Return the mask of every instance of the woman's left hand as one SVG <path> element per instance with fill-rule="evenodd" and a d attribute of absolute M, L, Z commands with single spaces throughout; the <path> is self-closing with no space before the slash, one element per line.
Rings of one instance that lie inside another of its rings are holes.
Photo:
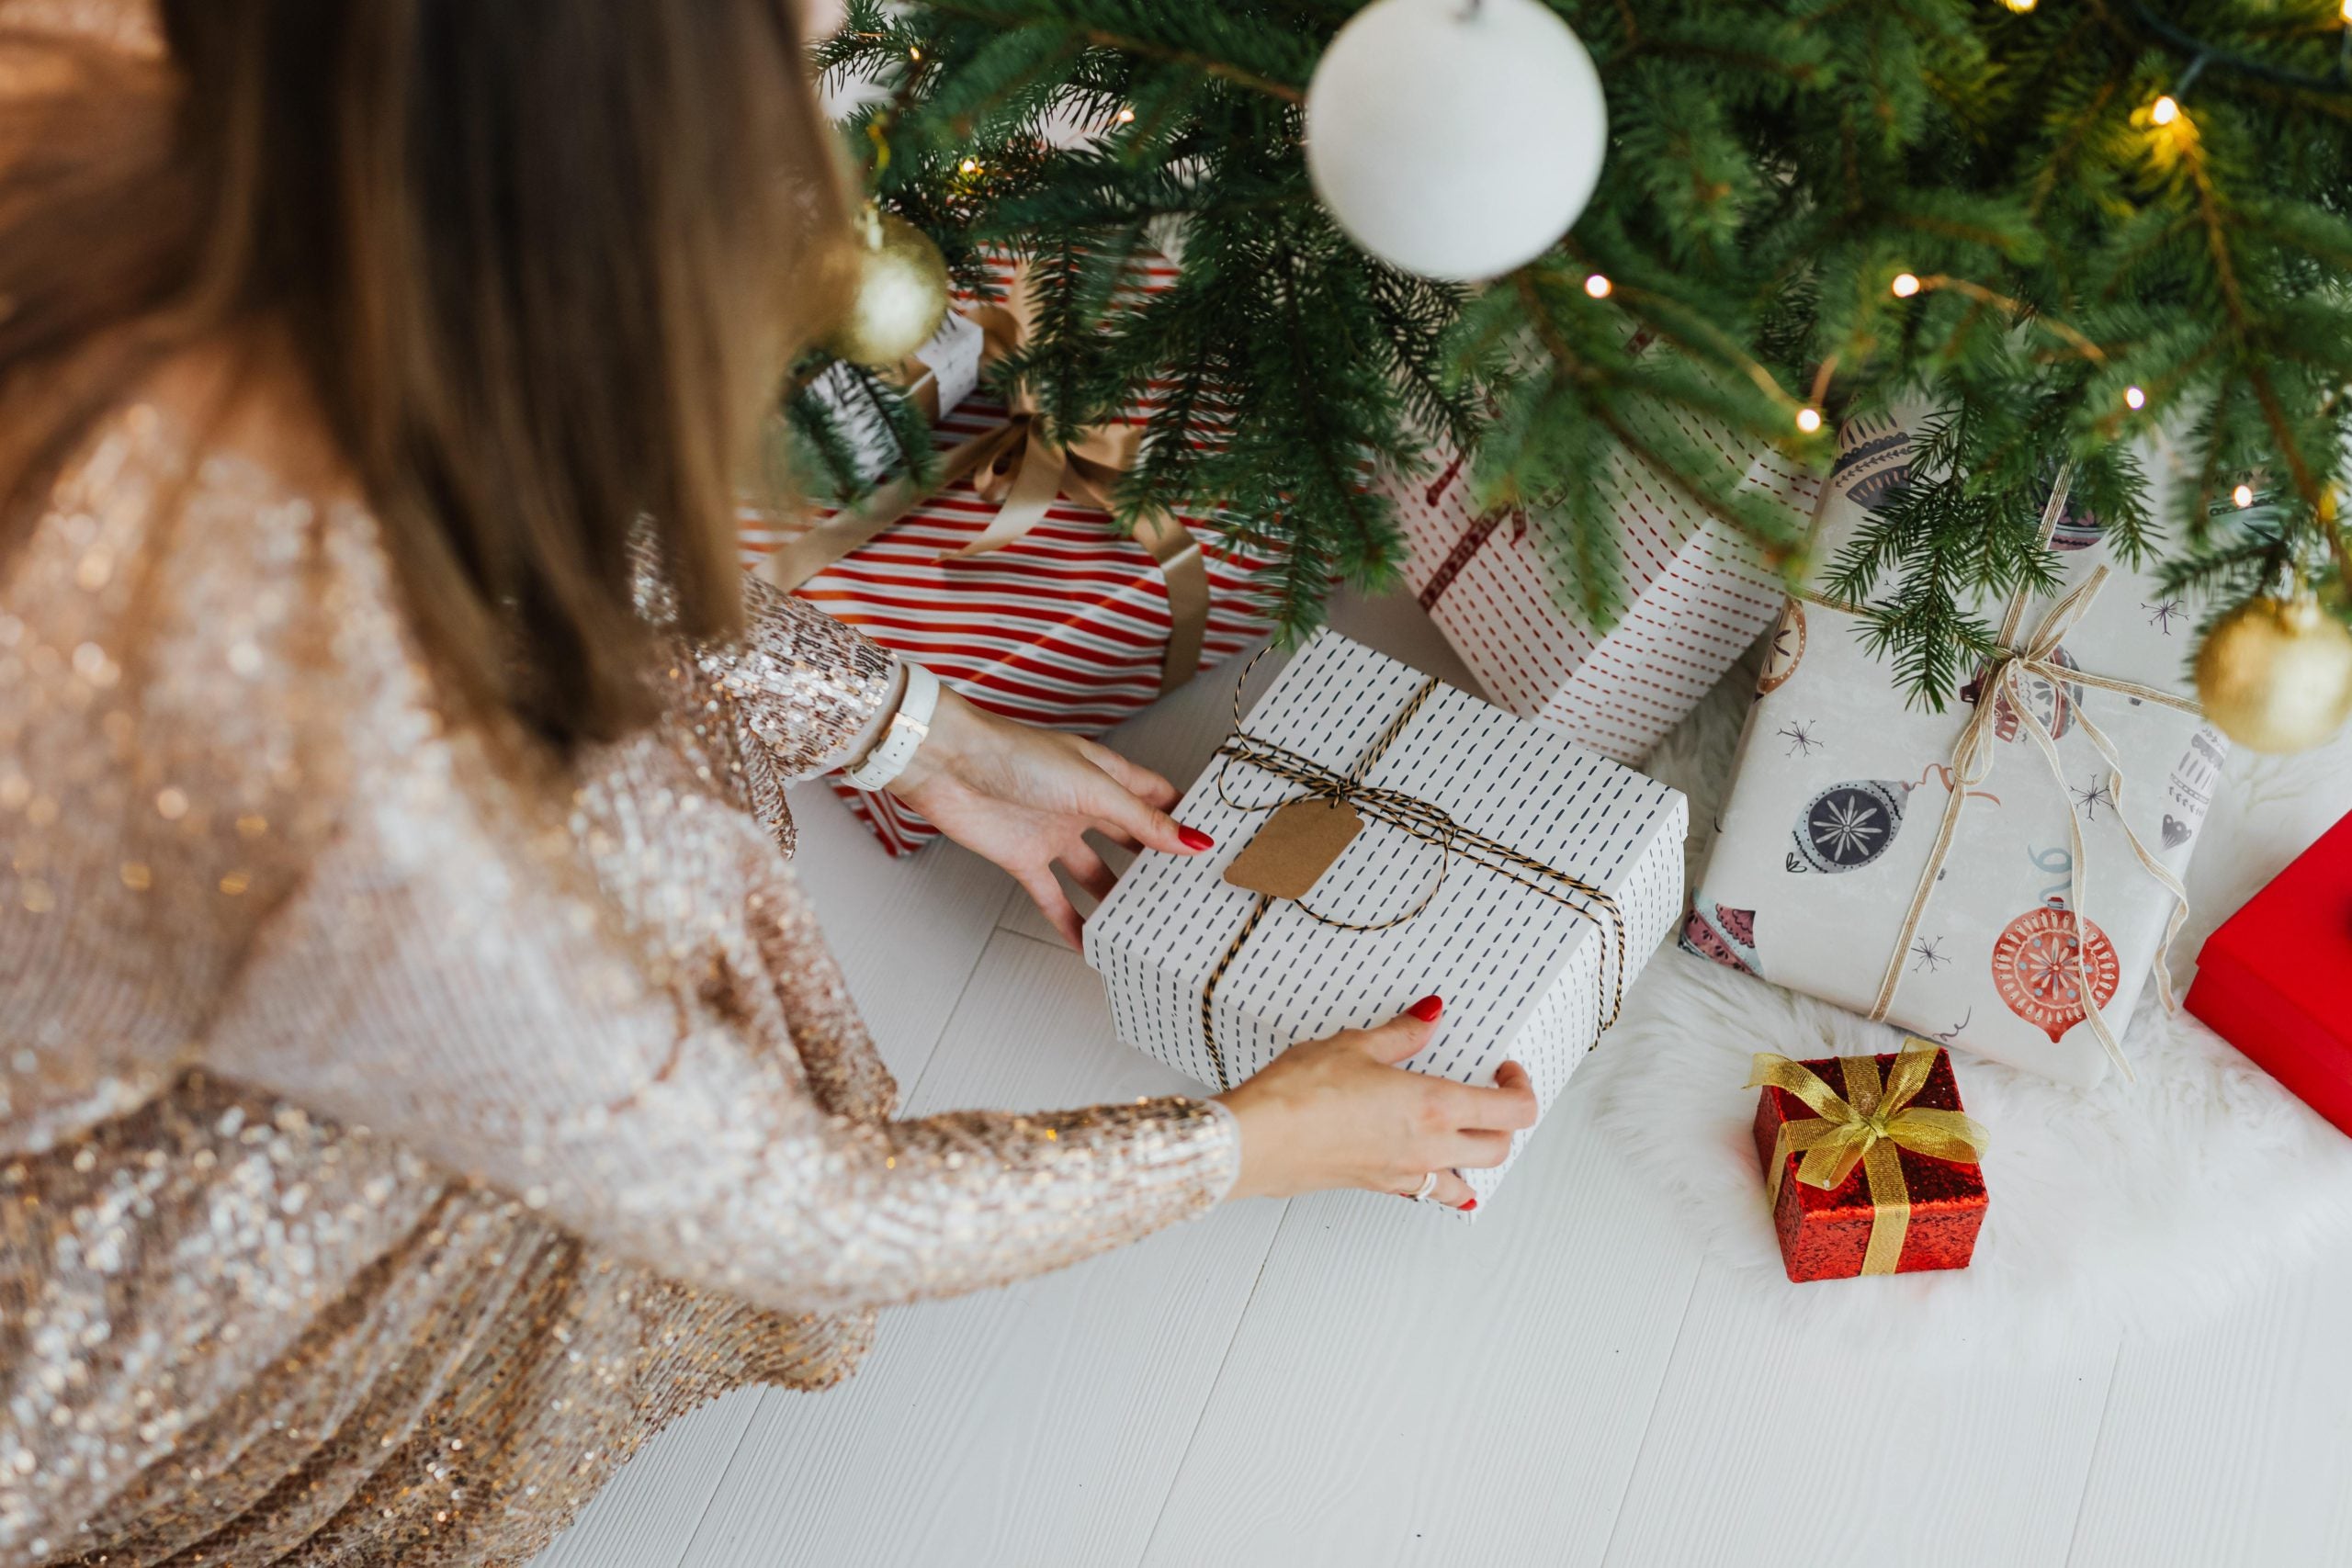
<path fill-rule="evenodd" d="M 1166 813 L 1179 794 L 1167 780 L 1090 739 L 1032 727 L 984 712 L 948 688 L 943 689 L 927 736 L 888 790 L 946 834 L 1009 872 L 1073 948 L 1080 942 L 1080 919 L 1052 872 L 1057 861 L 1079 885 L 1098 899 L 1108 894 L 1114 876 L 1084 836 L 1092 831 L 1122 846 L 1192 855 L 1214 847 L 1208 836 L 1179 824 Z"/>

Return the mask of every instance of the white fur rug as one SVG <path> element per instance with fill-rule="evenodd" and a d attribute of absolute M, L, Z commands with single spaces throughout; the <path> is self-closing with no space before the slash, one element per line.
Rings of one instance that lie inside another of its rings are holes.
<path fill-rule="evenodd" d="M 2007 1356 L 2057 1351 L 2063 1336 L 2105 1322 L 2140 1337 L 2167 1337 L 2211 1318 L 2260 1282 L 2352 1239 L 2352 1138 L 2338 1133 L 2186 1012 L 2168 1016 L 2148 987 L 2124 1040 L 2138 1077 L 2084 1093 L 1956 1052 L 1962 1100 L 1993 1139 L 1984 1168 L 1992 1201 L 1970 1269 L 1860 1280 L 1789 1283 L 1772 1235 L 1749 1130 L 1757 1091 L 1744 1089 L 1751 1052 L 1769 1049 L 1797 1058 L 1892 1051 L 1896 1033 L 1836 1008 L 1770 986 L 1669 947 L 1654 957 L 1616 1027 L 1580 1074 L 1604 1132 L 1667 1191 L 1755 1303 L 1794 1333 L 1835 1334 L 1848 1346 L 1882 1343 L 1910 1354 L 1972 1342 Z M 2352 807 L 2352 732 L 2327 747 L 2291 759 L 2235 754 L 2187 877 L 2194 912 L 2176 948 L 2175 983 L 2184 995 L 2199 946 L 2220 921 Z M 1711 822 L 1721 799 L 1754 674 L 1737 668 L 1651 759 L 1646 771 L 1690 794 L 1693 825 Z M 1710 835 L 1693 831 L 1690 886 Z M 1688 1137 L 1657 1139 L 1660 1125 L 1689 1128 Z"/>

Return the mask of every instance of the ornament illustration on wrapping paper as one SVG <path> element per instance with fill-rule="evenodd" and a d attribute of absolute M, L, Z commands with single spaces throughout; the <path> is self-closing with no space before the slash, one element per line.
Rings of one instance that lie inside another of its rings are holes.
<path fill-rule="evenodd" d="M 2102 1009 L 2113 998 L 2121 978 L 2116 949 L 2103 931 L 2086 917 L 2082 919 L 2082 947 L 2078 964 L 2075 919 L 2064 896 L 2054 896 L 2007 923 L 1992 946 L 1991 973 L 1997 993 L 2015 1014 L 2047 1033 L 2053 1044 L 2088 1016 L 2081 982 L 2087 971 L 2094 1003 Z"/>
<path fill-rule="evenodd" d="M 1804 654 L 1807 632 L 1806 620 L 1802 603 L 1793 597 L 1788 600 L 1768 644 L 1755 695 L 1759 698 L 1778 689 L 1794 674 Z"/>
<path fill-rule="evenodd" d="M 1911 460 L 1912 436 L 1901 424 L 1888 419 L 1865 417 L 1849 421 L 1839 431 L 1839 450 L 1829 479 L 1830 491 L 1846 494 L 1865 510 L 1875 513 L 1909 483 L 1914 470 Z"/>
<path fill-rule="evenodd" d="M 1948 790 L 1956 786 L 1951 766 L 1935 762 L 1917 781 L 1863 780 L 1840 782 L 1818 792 L 1799 814 L 1792 832 L 1796 847 L 1784 861 L 1788 872 L 1837 874 L 1864 867 L 1880 859 L 1900 832 L 1910 795 L 1932 775 L 1940 777 Z M 1998 802 L 1998 796 L 1973 789 L 1969 794 Z"/>
<path fill-rule="evenodd" d="M 2062 686 L 2038 674 L 2027 673 L 2018 682 L 2025 701 L 2053 741 L 2064 737 L 2073 727 L 2075 715 L 2082 700 L 2081 686 L 2070 682 Z M 2002 741 L 2015 741 L 2020 734 L 2020 719 L 2005 685 L 1994 693 L 1994 734 Z M 1973 705 L 1982 701 L 1985 682 L 1993 667 L 1981 668 L 1975 676 L 1962 687 L 1960 696 Z M 2069 671 L 2081 668 L 2062 645 L 2051 651 L 2046 662 Z"/>
<path fill-rule="evenodd" d="M 1686 916 L 1679 944 L 1693 954 L 1761 978 L 1763 974 L 1755 942 L 1756 911 L 1715 904 L 1711 916 L 1695 907 Z"/>
<path fill-rule="evenodd" d="M 2162 841 L 2167 850 L 2178 847 L 2196 833 L 2208 814 L 2227 753 L 2220 734 L 2210 726 L 2201 724 L 2191 739 L 2188 749 L 2172 771 L 2167 783 L 2168 807 L 2164 814 L 2161 828 Z"/>

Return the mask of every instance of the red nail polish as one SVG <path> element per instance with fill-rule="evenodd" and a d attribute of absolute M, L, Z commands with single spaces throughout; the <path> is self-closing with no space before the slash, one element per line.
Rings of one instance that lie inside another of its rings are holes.
<path fill-rule="evenodd" d="M 1193 827 L 1180 825 L 1178 836 L 1181 841 L 1187 849 L 1195 852 L 1204 852 L 1215 847 L 1215 839 Z"/>
<path fill-rule="evenodd" d="M 1434 1022 L 1440 1016 L 1442 1010 L 1442 998 L 1439 995 L 1431 994 L 1418 1000 L 1406 1010 L 1408 1014 L 1423 1022 Z"/>
<path fill-rule="evenodd" d="M 1474 1197 L 1458 1206 L 1458 1212 L 1468 1213 L 1476 1210 L 1477 1206 L 1477 1200 Z"/>

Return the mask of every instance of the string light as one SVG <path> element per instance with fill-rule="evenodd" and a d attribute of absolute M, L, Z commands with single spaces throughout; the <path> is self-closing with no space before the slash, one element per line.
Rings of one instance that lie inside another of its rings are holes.
<path fill-rule="evenodd" d="M 1124 107 L 1118 110 L 1115 118 L 1122 124 L 1132 123 L 1136 118 L 1135 111 L 1130 107 Z"/>
<path fill-rule="evenodd" d="M 2352 0 L 2342 0 L 2340 14 L 2343 19 L 2348 24 L 2352 24 Z"/>
<path fill-rule="evenodd" d="M 960 162 L 958 168 L 960 173 L 967 175 L 976 175 L 980 166 L 977 159 L 967 157 Z"/>
<path fill-rule="evenodd" d="M 2180 109 L 2178 102 L 2173 96 L 2166 94 L 2157 97 L 2150 107 L 2149 116 L 2151 123 L 2158 127 L 2171 125 L 2179 117 Z"/>
<path fill-rule="evenodd" d="M 1611 280 L 1604 275 L 1596 272 L 1588 276 L 1583 286 L 1586 293 L 1594 299 L 1606 299 L 1612 291 L 1613 286 Z"/>
<path fill-rule="evenodd" d="M 2146 402 L 2146 394 L 2141 387 L 2135 384 L 2127 386 L 2123 394 L 2124 401 L 2130 409 L 2136 411 L 2143 409 Z"/>
<path fill-rule="evenodd" d="M 908 53 L 910 61 L 920 62 L 922 58 L 922 51 L 919 47 L 910 47 Z"/>
<path fill-rule="evenodd" d="M 1922 286 L 1921 281 L 1915 274 L 1904 272 L 1895 276 L 1891 284 L 1891 291 L 1895 297 L 1906 299 L 1914 296 L 1919 292 Z"/>
<path fill-rule="evenodd" d="M 1815 433 L 1822 427 L 1823 417 L 1819 410 L 1810 406 L 1800 407 L 1795 415 L 1795 424 L 1800 432 L 1808 434 Z"/>
<path fill-rule="evenodd" d="M 2030 13 L 2035 7 L 2038 0 L 2002 0 L 2006 6 L 2013 12 L 2021 15 Z M 2347 4 L 2352 4 L 2352 0 L 2347 0 Z"/>
<path fill-rule="evenodd" d="M 2243 509 L 2251 506 L 2255 499 L 2255 492 L 2250 485 L 2241 482 L 2235 486 L 2232 492 L 2232 500 L 2237 507 Z M 2352 0 L 2347 0 L 2347 5 L 2352 5 Z"/>

